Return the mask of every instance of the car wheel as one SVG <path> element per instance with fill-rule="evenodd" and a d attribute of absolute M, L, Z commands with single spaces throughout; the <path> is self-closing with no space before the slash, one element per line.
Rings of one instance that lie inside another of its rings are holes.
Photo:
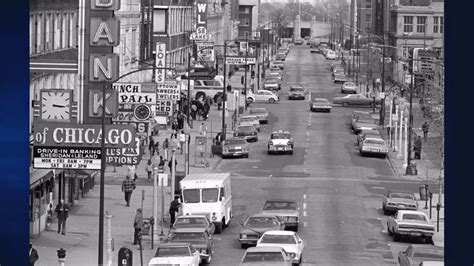
<path fill-rule="evenodd" d="M 346 102 L 342 103 L 343 108 L 344 107 L 347 107 L 349 105 L 347 104 L 349 103 Z"/>
<path fill-rule="evenodd" d="M 309 111 L 314 112 L 314 109 L 312 108 L 309 109 L 311 110 Z"/>
<path fill-rule="evenodd" d="M 249 158 L 249 154 L 245 154 L 244 157 L 245 158 Z"/>
<path fill-rule="evenodd" d="M 389 236 L 392 236 L 393 234 L 389 227 L 387 225 L 387 231 Z"/>
<path fill-rule="evenodd" d="M 242 249 L 244 249 L 248 248 L 248 244 L 246 244 L 242 243 L 241 246 Z"/>
<path fill-rule="evenodd" d="M 252 103 L 254 100 L 253 99 L 249 97 L 248 99 L 247 97 L 247 102 Z"/>
<path fill-rule="evenodd" d="M 383 214 L 385 215 L 389 215 L 390 214 L 388 210 L 387 209 L 386 210 L 384 206 L 383 209 Z"/>
<path fill-rule="evenodd" d="M 432 237 L 426 237 L 424 240 L 426 244 L 430 244 L 434 245 L 434 243 Z"/>
<path fill-rule="evenodd" d="M 376 104 L 372 103 L 370 105 L 371 108 L 374 108 L 376 106 L 374 105 Z"/>
<path fill-rule="evenodd" d="M 393 241 L 395 242 L 399 242 L 400 240 L 400 235 L 394 232 L 392 232 L 393 236 Z"/>
<path fill-rule="evenodd" d="M 293 150 L 292 150 L 288 153 L 291 155 L 293 155 Z"/>
<path fill-rule="evenodd" d="M 268 100 L 268 102 L 273 104 L 274 102 L 275 104 L 275 99 L 271 98 Z"/>
<path fill-rule="evenodd" d="M 209 256 L 205 262 L 206 264 L 210 264 L 212 260 L 212 250 L 208 250 L 208 254 Z"/>
<path fill-rule="evenodd" d="M 271 155 L 273 153 L 270 151 L 268 151 L 268 155 Z"/>
<path fill-rule="evenodd" d="M 221 234 L 223 230 L 223 225 L 221 224 L 217 225 L 216 225 L 215 229 L 215 233 L 217 234 Z"/>

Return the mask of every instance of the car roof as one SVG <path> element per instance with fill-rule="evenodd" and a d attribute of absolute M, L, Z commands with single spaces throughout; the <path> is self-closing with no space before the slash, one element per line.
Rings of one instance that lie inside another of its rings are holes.
<path fill-rule="evenodd" d="M 391 190 L 387 193 L 392 194 L 390 193 L 405 194 L 414 195 L 414 194 L 413 192 L 403 191 L 395 190 Z"/>
<path fill-rule="evenodd" d="M 249 111 L 256 110 L 262 110 L 267 111 L 266 108 L 262 107 L 257 107 L 253 108 L 250 108 Z M 262 91 L 269 91 L 267 90 L 259 90 Z"/>
<path fill-rule="evenodd" d="M 190 232 L 194 233 L 199 232 L 199 233 L 207 231 L 206 230 L 206 228 L 198 227 L 191 227 L 187 228 L 177 228 L 173 231 L 179 233 L 181 232 L 186 233 L 190 233 Z"/>
<path fill-rule="evenodd" d="M 176 217 L 176 219 L 181 218 L 206 218 L 206 219 L 208 218 L 204 215 L 180 215 Z"/>
<path fill-rule="evenodd" d="M 271 200 L 266 200 L 265 203 L 268 202 L 292 202 L 296 203 L 296 200 L 284 199 L 269 199 Z"/>
<path fill-rule="evenodd" d="M 166 243 L 162 243 L 158 244 L 158 248 L 165 247 L 188 247 L 192 245 L 190 243 L 178 242 L 168 242 Z"/>
<path fill-rule="evenodd" d="M 368 136 L 364 139 L 364 141 L 369 140 L 374 140 L 386 142 L 380 137 Z"/>
<path fill-rule="evenodd" d="M 265 217 L 272 218 L 276 218 L 276 215 L 272 214 L 265 214 L 259 213 L 261 214 L 255 214 L 248 216 L 248 218 L 253 217 Z"/>
<path fill-rule="evenodd" d="M 422 214 L 426 216 L 426 214 L 422 211 L 406 210 L 398 210 L 398 213 L 401 214 Z"/>
<path fill-rule="evenodd" d="M 421 249 L 428 250 L 432 249 L 433 250 L 443 250 L 444 252 L 444 247 L 440 246 L 436 246 L 423 244 L 411 244 L 408 246 L 411 246 L 416 249 Z"/>
<path fill-rule="evenodd" d="M 258 119 L 257 116 L 251 115 L 245 115 L 240 118 L 247 118 Z"/>
<path fill-rule="evenodd" d="M 296 233 L 297 232 L 290 231 L 274 230 L 270 230 L 265 232 L 264 233 L 264 234 L 281 235 L 295 235 Z"/>
<path fill-rule="evenodd" d="M 282 247 L 276 246 L 262 246 L 260 247 L 251 247 L 247 248 L 246 253 L 255 252 L 280 252 L 284 249 Z"/>
<path fill-rule="evenodd" d="M 227 139 L 224 141 L 237 140 L 241 140 L 245 141 L 245 139 L 241 137 L 232 137 Z"/>
<path fill-rule="evenodd" d="M 277 131 L 273 131 L 272 134 L 278 133 L 287 134 L 292 134 L 288 131 L 284 130 L 275 130 Z"/>
<path fill-rule="evenodd" d="M 328 99 L 324 98 L 314 98 L 312 99 L 313 101 L 318 100 L 323 100 L 330 101 Z"/>

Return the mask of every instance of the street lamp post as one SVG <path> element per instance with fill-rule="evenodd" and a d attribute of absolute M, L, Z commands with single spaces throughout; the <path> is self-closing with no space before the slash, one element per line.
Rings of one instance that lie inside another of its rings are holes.
<path fill-rule="evenodd" d="M 381 92 L 384 93 L 385 93 L 385 33 L 383 39 L 384 42 L 382 48 L 382 68 L 381 87 Z M 385 112 L 385 94 L 382 98 L 381 96 L 381 105 L 379 119 L 379 125 L 383 127 L 384 126 Z"/>
<path fill-rule="evenodd" d="M 246 99 L 247 97 L 247 70 L 248 66 L 247 62 L 248 54 L 248 48 L 249 44 L 248 41 L 248 34 L 246 34 L 246 47 L 245 64 L 245 76 L 244 93 Z M 244 104 L 245 108 L 246 111 L 247 109 L 247 104 Z"/>
<path fill-rule="evenodd" d="M 227 98 L 226 87 L 226 75 L 227 77 L 226 70 L 227 72 L 226 63 L 226 58 L 227 46 L 227 42 L 228 41 L 224 40 L 224 64 L 223 71 L 224 69 L 223 88 L 223 98 L 222 121 L 222 127 L 221 132 L 222 140 L 226 140 L 226 129 L 225 118 L 226 102 Z"/>

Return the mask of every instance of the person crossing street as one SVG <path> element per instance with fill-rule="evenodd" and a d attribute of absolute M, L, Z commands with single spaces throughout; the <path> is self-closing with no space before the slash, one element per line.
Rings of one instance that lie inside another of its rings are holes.
<path fill-rule="evenodd" d="M 129 207 L 130 205 L 131 194 L 136 187 L 135 183 L 132 179 L 131 181 L 130 175 L 127 175 L 125 180 L 123 181 L 122 186 L 122 192 L 124 192 L 125 199 L 126 203 L 126 206 Z"/>

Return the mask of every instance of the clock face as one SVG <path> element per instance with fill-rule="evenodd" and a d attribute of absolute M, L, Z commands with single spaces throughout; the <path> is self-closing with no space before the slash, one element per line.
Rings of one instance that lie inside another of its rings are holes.
<path fill-rule="evenodd" d="M 45 120 L 54 121 L 70 121 L 71 115 L 71 104 L 72 100 L 71 97 L 72 95 L 70 91 L 54 90 L 43 90 L 41 93 L 41 119 Z"/>
<path fill-rule="evenodd" d="M 135 117 L 139 120 L 145 120 L 149 118 L 151 112 L 150 108 L 146 105 L 137 105 L 139 106 L 135 107 L 134 112 Z"/>

